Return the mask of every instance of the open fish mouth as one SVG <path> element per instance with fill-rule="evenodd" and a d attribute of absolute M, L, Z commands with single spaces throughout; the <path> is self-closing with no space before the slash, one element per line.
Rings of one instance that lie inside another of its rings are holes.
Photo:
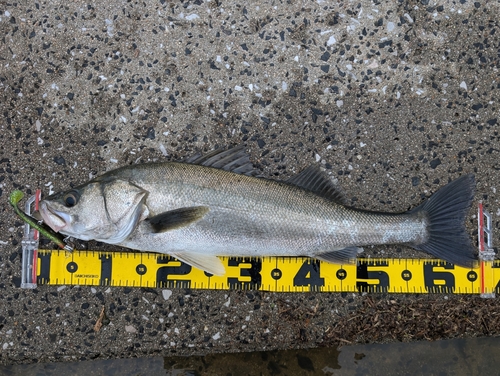
<path fill-rule="evenodd" d="M 56 232 L 58 232 L 62 229 L 66 227 L 71 221 L 71 216 L 63 212 L 58 211 L 50 207 L 47 203 L 42 201 L 40 204 L 39 212 L 42 220 L 51 228 Z"/>

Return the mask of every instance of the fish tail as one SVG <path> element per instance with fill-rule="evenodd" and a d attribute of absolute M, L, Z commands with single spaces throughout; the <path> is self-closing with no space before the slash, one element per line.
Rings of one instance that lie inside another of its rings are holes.
<path fill-rule="evenodd" d="M 428 220 L 428 226 L 427 228 L 428 236 L 425 242 L 413 245 L 414 249 L 422 250 L 448 262 L 459 266 L 468 267 L 474 267 L 477 263 L 475 256 L 475 251 L 465 227 L 465 218 L 470 208 L 475 192 L 475 179 L 473 174 L 467 174 L 451 182 L 442 188 L 422 204 L 410 212 L 412 213 L 423 212 Z"/>

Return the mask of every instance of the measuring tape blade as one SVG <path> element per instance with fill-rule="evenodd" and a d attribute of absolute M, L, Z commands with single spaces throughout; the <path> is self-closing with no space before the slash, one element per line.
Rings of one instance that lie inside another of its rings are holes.
<path fill-rule="evenodd" d="M 76 251 L 69 253 L 63 250 L 39 250 L 37 256 L 37 284 L 60 285 L 93 285 L 164 288 L 181 288 L 227 290 L 256 290 L 278 292 L 356 292 L 411 293 L 421 294 L 432 293 L 479 294 L 485 291 L 492 293 L 500 291 L 500 261 L 483 262 L 481 268 L 475 269 L 459 267 L 441 260 L 425 259 L 358 259 L 356 264 L 336 265 L 305 257 L 270 257 L 256 258 L 234 257 L 219 257 L 226 269 L 225 276 L 215 276 L 181 262 L 167 255 L 153 253 L 129 252 Z M 483 281 L 488 286 L 482 286 L 481 273 L 488 277 Z"/>

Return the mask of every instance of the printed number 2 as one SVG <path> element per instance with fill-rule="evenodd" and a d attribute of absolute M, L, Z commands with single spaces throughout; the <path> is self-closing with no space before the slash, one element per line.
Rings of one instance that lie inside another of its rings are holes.
<path fill-rule="evenodd" d="M 320 277 L 320 260 L 306 260 L 301 267 L 295 276 L 293 282 L 294 286 L 310 286 L 311 291 L 317 290 L 321 287 L 325 285 L 324 278 Z"/>
<path fill-rule="evenodd" d="M 162 266 L 157 269 L 156 277 L 157 287 L 170 287 L 177 288 L 175 287 L 189 288 L 191 281 L 189 280 L 175 279 L 175 276 L 184 276 L 190 273 L 192 268 L 190 265 L 181 262 L 181 266 Z M 169 256 L 159 256 L 157 259 L 157 264 L 167 264 L 173 259 Z"/>

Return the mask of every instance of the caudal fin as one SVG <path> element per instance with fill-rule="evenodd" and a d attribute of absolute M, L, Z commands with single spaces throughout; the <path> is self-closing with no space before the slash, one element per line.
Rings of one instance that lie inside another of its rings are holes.
<path fill-rule="evenodd" d="M 465 218 L 471 205 L 475 191 L 475 180 L 474 175 L 470 174 L 461 177 L 451 182 L 437 192 L 421 205 L 411 211 L 414 212 L 420 211 L 425 212 L 429 221 L 428 229 L 429 237 L 427 241 L 421 244 L 412 245 L 415 248 L 427 252 L 439 258 L 459 266 L 468 267 L 474 267 L 477 261 L 474 255 L 475 251 L 465 227 Z"/>

